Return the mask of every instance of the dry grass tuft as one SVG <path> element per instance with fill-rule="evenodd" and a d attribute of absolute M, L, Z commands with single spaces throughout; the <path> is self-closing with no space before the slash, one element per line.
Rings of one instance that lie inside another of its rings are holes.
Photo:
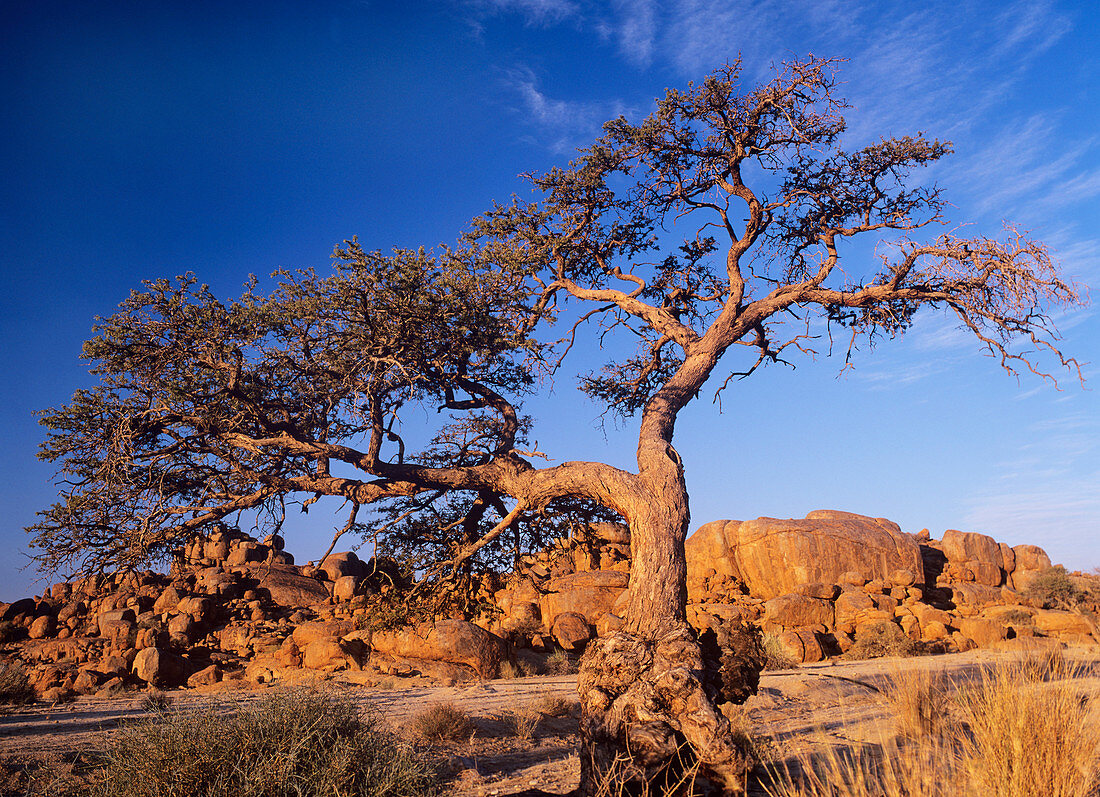
<path fill-rule="evenodd" d="M 762 635 L 762 645 L 766 657 L 763 669 L 767 671 L 790 669 L 797 667 L 800 663 L 789 654 L 783 646 L 775 633 L 767 632 Z"/>
<path fill-rule="evenodd" d="M 511 711 L 505 719 L 515 737 L 522 740 L 527 740 L 531 739 L 544 716 L 536 700 Z"/>
<path fill-rule="evenodd" d="M 578 710 L 580 706 L 579 701 L 561 696 L 546 694 L 538 702 L 538 707 L 540 711 L 544 716 L 556 718 L 569 716 Z"/>
<path fill-rule="evenodd" d="M 895 671 L 885 693 L 894 711 L 898 733 L 903 737 L 911 739 L 940 735 L 945 731 L 948 715 L 950 685 L 938 674 L 927 670 L 911 668 Z"/>
<path fill-rule="evenodd" d="M 699 775 L 701 763 L 688 754 L 686 746 L 681 746 L 678 756 L 678 766 L 661 776 L 650 778 L 645 777 L 637 765 L 628 753 L 621 754 L 612 761 L 610 766 L 598 776 L 594 797 L 668 797 L 694 794 Z"/>
<path fill-rule="evenodd" d="M 1073 664 L 1069 661 L 1061 648 L 1028 654 L 1022 657 L 1018 666 L 1020 676 L 1026 681 L 1046 681 L 1056 678 L 1062 678 L 1076 675 Z"/>
<path fill-rule="evenodd" d="M 1039 681 L 1020 663 L 985 671 L 977 682 L 961 690 L 955 701 L 960 717 L 956 724 L 941 721 L 947 713 L 947 683 L 906 675 L 896 680 L 891 695 L 901 733 L 897 739 L 857 750 L 833 748 L 818 756 L 802 755 L 771 769 L 766 792 L 772 797 L 1094 797 L 1100 788 L 1100 720 L 1094 707 L 1096 685 L 1076 677 L 1080 672 L 1071 670 L 1063 680 Z"/>
<path fill-rule="evenodd" d="M 144 695 L 139 705 L 140 710 L 152 713 L 165 712 L 170 708 L 173 700 L 171 696 L 161 690 L 150 687 Z"/>
<path fill-rule="evenodd" d="M 579 709 L 579 703 L 561 696 L 545 694 L 539 697 L 534 698 L 518 708 L 511 711 L 503 719 L 515 736 L 520 739 L 525 740 L 532 738 L 544 718 L 557 718 L 569 716 Z"/>
<path fill-rule="evenodd" d="M 938 741 L 929 741 L 923 744 L 906 746 L 889 743 L 878 749 L 832 747 L 819 756 L 800 755 L 792 765 L 786 763 L 769 771 L 770 782 L 764 785 L 765 792 L 771 797 L 960 797 L 967 792 L 959 791 L 953 777 L 954 765 L 950 750 L 945 750 Z"/>
<path fill-rule="evenodd" d="M 548 674 L 557 675 L 564 675 L 576 673 L 578 670 L 578 665 L 576 659 L 565 651 L 558 648 L 548 656 L 545 663 L 546 670 Z"/>
<path fill-rule="evenodd" d="M 1061 680 L 1036 683 L 1019 667 L 1011 666 L 984 673 L 980 682 L 961 693 L 959 701 L 967 731 L 960 737 L 961 765 L 970 783 L 992 797 L 1084 797 L 1100 786 L 1100 723 L 1092 698 L 1096 697 L 1094 689 L 1085 690 L 1073 672 Z"/>
<path fill-rule="evenodd" d="M 450 702 L 434 704 L 423 710 L 410 721 L 409 728 L 414 735 L 428 741 L 468 741 L 476 731 L 476 727 L 468 714 Z"/>

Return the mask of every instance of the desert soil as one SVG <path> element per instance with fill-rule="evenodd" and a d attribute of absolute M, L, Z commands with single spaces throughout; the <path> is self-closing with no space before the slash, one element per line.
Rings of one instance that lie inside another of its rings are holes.
<path fill-rule="evenodd" d="M 488 681 L 454 686 L 420 685 L 385 690 L 336 677 L 327 683 L 366 710 L 373 709 L 383 721 L 399 732 L 407 731 L 409 719 L 435 703 L 452 703 L 473 716 L 477 730 L 468 741 L 432 745 L 430 749 L 446 778 L 446 793 L 465 797 L 494 797 L 498 795 L 565 795 L 577 786 L 580 764 L 576 753 L 577 711 L 566 717 L 542 719 L 528 739 L 518 737 L 509 719 L 513 713 L 543 702 L 547 696 L 575 699 L 576 676 L 541 676 L 517 679 Z M 978 676 L 982 669 L 1011 654 L 976 651 L 939 657 L 824 663 L 763 674 L 759 692 L 738 711 L 744 726 L 765 741 L 767 753 L 781 760 L 803 749 L 819 749 L 827 745 L 855 746 L 883 741 L 893 735 L 893 718 L 883 690 L 898 674 L 917 669 L 941 672 L 957 684 Z M 112 699 L 81 698 L 74 702 L 55 706 L 35 705 L 0 716 L 0 758 L 33 755 L 64 755 L 103 747 L 109 734 L 123 722 L 147 716 L 141 705 L 144 695 L 140 694 Z M 257 692 L 203 694 L 183 690 L 172 694 L 172 710 L 187 710 L 210 705 L 224 706 L 228 712 L 240 701 L 255 699 Z"/>

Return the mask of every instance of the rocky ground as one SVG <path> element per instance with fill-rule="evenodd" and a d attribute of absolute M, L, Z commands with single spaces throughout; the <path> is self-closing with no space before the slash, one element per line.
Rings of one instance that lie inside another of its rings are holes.
<path fill-rule="evenodd" d="M 345 694 L 365 710 L 374 710 L 398 733 L 408 733 L 411 718 L 436 703 L 451 703 L 471 715 L 477 728 L 469 740 L 434 744 L 429 749 L 447 780 L 446 793 L 468 797 L 488 797 L 492 795 L 565 795 L 576 786 L 580 773 L 576 749 L 577 715 L 542 719 L 527 739 L 518 736 L 508 716 L 522 708 L 543 702 L 549 696 L 572 698 L 576 689 L 575 676 L 545 676 L 475 682 L 456 686 L 423 683 L 393 690 L 365 686 L 334 675 L 324 685 Z M 893 712 L 882 690 L 907 670 L 927 670 L 943 673 L 958 685 L 976 677 L 983 667 L 1020 657 L 1020 653 L 977 650 L 964 653 L 930 657 L 812 664 L 762 675 L 760 691 L 738 711 L 740 722 L 761 740 L 763 753 L 779 761 L 800 751 L 834 745 L 852 747 L 884 741 L 894 733 Z M 109 734 L 123 722 L 146 716 L 142 694 L 127 698 L 82 697 L 71 703 L 50 706 L 38 704 L 0 716 L 0 760 L 10 763 L 26 759 L 29 752 L 59 759 L 103 746 Z M 231 709 L 238 701 L 255 699 L 257 690 L 201 693 L 189 690 L 170 693 L 172 710 L 185 711 L 213 703 Z M 1085 679 L 1094 688 L 1100 688 L 1100 678 L 1087 673 Z M 1083 648 L 1070 655 L 1088 656 Z"/>

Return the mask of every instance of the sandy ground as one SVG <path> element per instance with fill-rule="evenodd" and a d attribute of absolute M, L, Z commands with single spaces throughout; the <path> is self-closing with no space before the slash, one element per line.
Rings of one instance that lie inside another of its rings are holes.
<path fill-rule="evenodd" d="M 528 739 L 517 737 L 509 715 L 554 696 L 575 700 L 576 676 L 544 676 L 452 686 L 421 686 L 384 690 L 334 679 L 326 685 L 342 692 L 362 708 L 375 710 L 385 723 L 402 733 L 413 716 L 436 703 L 452 703 L 472 716 L 477 729 L 469 741 L 433 745 L 430 750 L 447 779 L 447 793 L 467 797 L 567 794 L 578 784 L 579 762 L 576 752 L 577 712 L 565 717 L 541 719 Z M 798 751 L 832 745 L 849 746 L 880 742 L 892 735 L 894 719 L 882 690 L 897 675 L 913 668 L 941 672 L 956 683 L 964 683 L 1009 654 L 977 651 L 947 656 L 817 664 L 763 674 L 760 691 L 740 709 L 743 724 L 764 740 L 771 755 L 782 759 Z M 111 699 L 84 698 L 58 706 L 34 705 L 0 716 L 0 757 L 34 754 L 64 755 L 103 747 L 108 735 L 124 721 L 147 716 L 140 695 Z M 255 699 L 257 692 L 205 694 L 183 691 L 172 693 L 172 709 L 182 711 L 216 704 L 230 711 L 237 702 Z"/>

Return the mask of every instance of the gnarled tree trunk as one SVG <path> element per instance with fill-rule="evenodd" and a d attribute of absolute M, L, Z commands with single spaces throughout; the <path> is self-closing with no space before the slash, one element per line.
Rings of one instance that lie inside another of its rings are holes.
<path fill-rule="evenodd" d="M 755 638 L 748 634 L 725 668 L 713 631 L 700 640 L 686 621 L 686 563 L 684 543 L 689 521 L 687 494 L 679 457 L 669 443 L 657 440 L 638 449 L 643 488 L 622 502 L 631 530 L 632 562 L 625 627 L 591 642 L 580 664 L 579 691 L 583 710 L 580 796 L 593 797 L 610 780 L 623 787 L 624 793 L 661 794 L 689 793 L 696 772 L 727 793 L 741 793 L 751 761 L 731 733 L 729 722 L 717 706 L 723 700 L 743 701 L 756 687 L 761 660 Z"/>

